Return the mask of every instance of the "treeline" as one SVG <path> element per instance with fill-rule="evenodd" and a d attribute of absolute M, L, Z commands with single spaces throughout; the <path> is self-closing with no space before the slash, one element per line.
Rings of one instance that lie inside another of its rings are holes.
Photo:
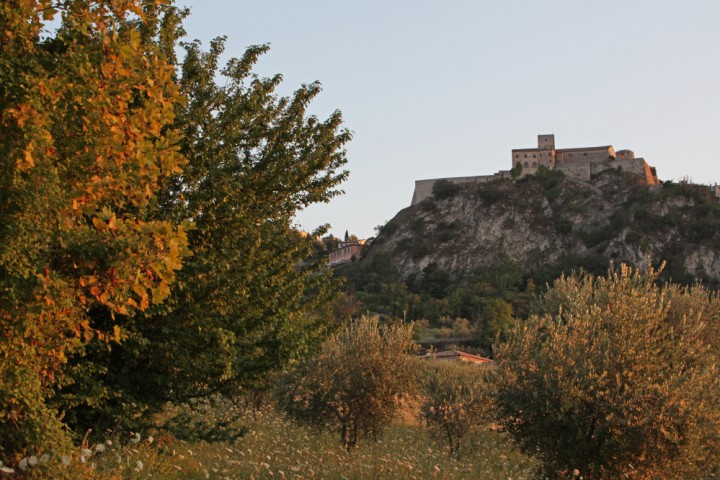
<path fill-rule="evenodd" d="M 401 320 L 414 323 L 415 340 L 422 341 L 452 337 L 474 340 L 467 350 L 491 356 L 493 343 L 506 337 L 509 330 L 519 321 L 525 320 L 538 309 L 538 299 L 555 280 L 574 271 L 602 276 L 611 266 L 607 259 L 594 256 L 565 259 L 562 263 L 542 266 L 524 275 L 518 263 L 507 257 L 499 257 L 490 267 L 475 270 L 462 276 L 453 276 L 434 263 L 402 280 L 389 253 L 381 252 L 371 256 L 367 261 L 354 262 L 337 269 L 337 275 L 346 280 L 346 291 L 339 304 L 354 314 L 367 313 L 378 315 L 386 321 Z"/>

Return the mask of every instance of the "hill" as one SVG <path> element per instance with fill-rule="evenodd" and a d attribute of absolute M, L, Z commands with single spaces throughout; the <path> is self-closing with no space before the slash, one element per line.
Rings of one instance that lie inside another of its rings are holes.
<path fill-rule="evenodd" d="M 490 183 L 461 185 L 440 181 L 435 184 L 432 197 L 401 211 L 385 225 L 358 265 L 369 264 L 380 252 L 387 255 L 402 278 L 406 279 L 434 264 L 455 278 L 492 265 L 500 258 L 509 258 L 520 266 L 524 276 L 539 282 L 550 281 L 561 272 L 580 267 L 602 274 L 611 261 L 643 266 L 649 258 L 654 265 L 666 260 L 666 276 L 680 283 L 702 282 L 711 286 L 720 285 L 720 204 L 709 187 L 685 182 L 644 185 L 635 176 L 615 170 L 606 170 L 585 181 L 568 177 L 560 172 L 541 169 L 538 173 L 517 180 L 499 179 Z"/>

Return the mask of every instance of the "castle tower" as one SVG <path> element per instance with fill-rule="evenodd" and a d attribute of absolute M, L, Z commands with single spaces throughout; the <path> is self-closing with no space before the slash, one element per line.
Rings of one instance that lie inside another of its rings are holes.
<path fill-rule="evenodd" d="M 555 149 L 555 143 L 554 134 L 546 134 L 542 135 L 538 135 L 538 149 L 545 150 L 551 150 Z"/>

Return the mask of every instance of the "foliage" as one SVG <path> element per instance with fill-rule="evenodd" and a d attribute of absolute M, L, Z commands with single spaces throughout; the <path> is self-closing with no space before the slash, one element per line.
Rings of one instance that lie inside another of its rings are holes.
<path fill-rule="evenodd" d="M 502 191 L 498 188 L 496 184 L 492 183 L 488 184 L 479 184 L 477 187 L 477 196 L 483 201 L 483 205 L 487 207 L 491 206 L 504 198 Z"/>
<path fill-rule="evenodd" d="M 166 299 L 187 248 L 186 230 L 177 219 L 151 217 L 150 212 L 159 186 L 186 163 L 178 149 L 179 135 L 172 122 L 182 96 L 173 78 L 174 68 L 166 59 L 157 33 L 144 38 L 142 33 L 158 23 L 159 2 L 100 0 L 88 2 L 55 2 L 43 1 L 2 2 L 0 13 L 0 257 L 0 458 L 11 464 L 26 452 L 60 451 L 68 445 L 60 414 L 48 401 L 56 387 L 74 382 L 63 365 L 71 355 L 81 356 L 90 342 L 104 346 L 125 336 L 126 319 Z M 63 13 L 56 32 L 43 31 L 44 26 L 56 13 Z M 91 312 L 100 312 L 104 325 L 92 323 Z"/>
<path fill-rule="evenodd" d="M 248 413 L 245 409 L 238 407 L 240 400 L 216 395 L 205 398 L 193 399 L 185 404 L 167 404 L 162 413 L 157 415 L 162 419 L 162 428 L 177 439 L 190 441 L 199 440 L 210 442 L 227 442 L 234 441 L 247 433 L 247 428 L 240 422 L 247 417 Z M 252 401 L 249 395 L 246 399 Z"/>
<path fill-rule="evenodd" d="M 533 177 L 533 181 L 538 182 L 544 190 L 546 198 L 551 202 L 559 197 L 562 192 L 562 181 L 565 176 L 563 172 L 559 170 L 552 170 L 542 165 L 538 167 L 537 171 Z"/>
<path fill-rule="evenodd" d="M 340 273 L 346 276 L 348 285 L 360 302 L 358 311 L 368 311 L 388 319 L 403 319 L 409 321 L 427 321 L 427 326 L 423 328 L 423 340 L 429 340 L 429 335 L 444 336 L 469 336 L 453 334 L 462 330 L 478 338 L 484 354 L 490 354 L 493 340 L 515 322 L 514 317 L 525 318 L 530 310 L 534 292 L 534 283 L 530 281 L 531 289 L 527 288 L 518 264 L 504 256 L 485 269 L 478 270 L 459 278 L 453 278 L 436 264 L 430 264 L 419 274 L 412 274 L 402 283 L 390 257 L 384 252 L 370 256 L 365 261 L 342 270 Z M 453 324 L 467 324 L 467 328 L 447 325 L 445 319 L 452 319 Z"/>
<path fill-rule="evenodd" d="M 419 280 L 419 291 L 424 292 L 434 298 L 444 298 L 450 283 L 450 277 L 448 273 L 440 268 L 434 262 L 422 269 L 422 274 Z"/>
<path fill-rule="evenodd" d="M 302 86 L 290 97 L 279 97 L 275 92 L 281 82 L 281 75 L 263 79 L 252 73 L 252 67 L 268 47 L 250 47 L 242 58 L 230 60 L 223 70 L 218 67 L 224 41 L 217 38 L 205 52 L 197 41 L 185 45 L 185 58 L 178 67 L 181 73 L 178 84 L 187 101 L 177 106 L 174 126 L 182 135 L 179 146 L 187 161 L 182 174 L 164 181 L 151 213 L 156 219 L 189 224 L 188 243 L 193 252 L 178 275 L 178 283 L 164 308 L 156 308 L 129 322 L 125 340 L 110 351 L 99 349 L 78 362 L 90 360 L 101 369 L 88 385 L 74 385 L 59 392 L 61 400 L 98 391 L 92 401 L 65 406 L 74 428 L 140 428 L 142 408 L 151 413 L 168 401 L 179 402 L 219 394 L 233 397 L 242 393 L 270 388 L 266 375 L 316 348 L 333 328 L 332 301 L 340 285 L 324 267 L 325 257 L 315 255 L 315 238 L 323 234 L 325 227 L 307 236 L 293 229 L 294 213 L 316 202 L 326 202 L 341 192 L 335 188 L 346 178 L 344 145 L 351 138 L 338 111 L 323 120 L 308 114 L 308 108 L 321 89 L 317 83 Z M 164 11 L 163 25 L 175 25 L 184 14 L 171 8 Z M 129 417 L 121 406 L 135 404 L 135 415 Z M 94 318 L 97 323 L 105 322 L 100 314 Z"/>
<path fill-rule="evenodd" d="M 438 200 L 442 200 L 446 199 L 451 198 L 457 194 L 461 190 L 461 186 L 449 180 L 441 179 L 433 182 L 432 192 L 433 196 Z"/>
<path fill-rule="evenodd" d="M 568 234 L 572 232 L 573 224 L 570 220 L 564 218 L 560 218 L 555 220 L 554 226 L 557 233 L 564 234 Z"/>
<path fill-rule="evenodd" d="M 296 419 L 321 427 L 339 426 L 342 446 L 349 451 L 356 446 L 360 435 L 376 437 L 390 421 L 395 413 L 399 397 L 410 391 L 414 380 L 412 358 L 408 355 L 414 348 L 410 326 L 379 326 L 379 318 L 366 316 L 348 325 L 326 342 L 318 356 L 303 363 L 287 378 L 277 393 L 285 410 Z"/>
<path fill-rule="evenodd" d="M 494 298 L 487 301 L 484 308 L 484 316 L 486 320 L 485 326 L 482 333 L 482 336 L 486 346 L 490 346 L 499 341 L 505 340 L 507 336 L 516 323 L 513 313 L 512 306 L 500 298 Z"/>
<path fill-rule="evenodd" d="M 511 175 L 513 179 L 518 179 L 522 174 L 523 170 L 523 166 L 521 162 L 517 162 L 510 171 Z"/>
<path fill-rule="evenodd" d="M 655 284 L 657 273 L 651 269 L 640 271 L 623 266 L 604 277 L 577 275 L 560 278 L 542 300 L 542 316 L 534 317 L 517 329 L 507 343 L 499 346 L 495 353 L 504 373 L 499 377 L 497 400 L 505 426 L 525 451 L 536 453 L 544 464 L 546 475 L 553 477 L 579 469 L 585 478 L 660 478 L 672 471 L 675 478 L 699 478 L 712 474 L 720 459 L 720 379 L 717 374 L 718 345 L 717 341 L 718 299 L 698 287 L 690 290 L 670 285 L 660 287 Z"/>
<path fill-rule="evenodd" d="M 475 365 L 466 365 L 435 360 L 428 360 L 424 373 L 422 385 L 422 402 L 420 408 L 420 415 L 431 431 L 439 434 L 447 439 L 450 457 L 459 457 L 463 441 L 469 433 L 490 422 L 492 397 L 488 389 L 492 386 L 487 371 Z"/>
<path fill-rule="evenodd" d="M 435 238 L 437 242 L 441 244 L 449 241 L 455 238 L 458 234 L 457 231 L 461 229 L 458 221 L 454 221 L 452 222 L 443 222 L 439 223 L 435 229 Z"/>

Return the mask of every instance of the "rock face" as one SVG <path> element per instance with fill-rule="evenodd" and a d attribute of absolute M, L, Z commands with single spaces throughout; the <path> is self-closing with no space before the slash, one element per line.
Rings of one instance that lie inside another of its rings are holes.
<path fill-rule="evenodd" d="M 584 266 L 587 262 L 608 264 L 610 260 L 643 266 L 648 258 L 655 264 L 665 259 L 674 278 L 689 282 L 693 278 L 715 284 L 720 279 L 720 204 L 708 187 L 690 184 L 643 185 L 635 177 L 612 169 L 594 176 L 589 182 L 569 178 L 558 172 L 547 171 L 515 181 L 504 179 L 484 184 L 462 185 L 438 185 L 433 196 L 400 212 L 384 227 L 365 255 L 363 263 L 381 252 L 387 252 L 404 279 L 433 263 L 455 276 L 460 276 L 475 269 L 487 267 L 505 255 L 518 263 L 526 273 L 552 265 Z"/>

